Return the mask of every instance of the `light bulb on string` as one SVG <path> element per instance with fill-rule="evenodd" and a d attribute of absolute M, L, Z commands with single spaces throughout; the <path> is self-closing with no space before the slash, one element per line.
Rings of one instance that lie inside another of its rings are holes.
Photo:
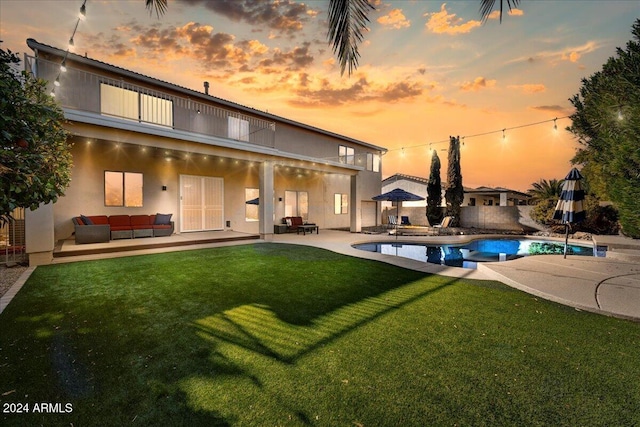
<path fill-rule="evenodd" d="M 505 127 L 502 131 L 502 137 L 503 141 L 506 141 L 506 135 L 505 133 L 506 129 Z"/>
<path fill-rule="evenodd" d="M 54 84 L 57 88 L 58 87 L 60 86 L 59 75 L 54 82 Z"/>
<path fill-rule="evenodd" d="M 558 130 L 557 123 L 557 118 L 554 118 L 554 131 L 557 131 Z"/>
<path fill-rule="evenodd" d="M 60 66 L 60 70 L 61 72 L 65 72 L 67 71 L 66 64 L 66 57 L 62 62 Z"/>
<path fill-rule="evenodd" d="M 85 20 L 86 18 L 86 4 L 85 6 L 86 0 L 85 1 L 82 5 L 80 9 L 80 11 L 78 17 L 81 20 Z"/>

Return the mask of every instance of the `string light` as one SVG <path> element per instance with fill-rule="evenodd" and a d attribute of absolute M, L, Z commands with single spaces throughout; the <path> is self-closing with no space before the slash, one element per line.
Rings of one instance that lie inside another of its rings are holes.
<path fill-rule="evenodd" d="M 67 52 L 66 51 L 60 66 L 59 72 L 54 82 L 54 86 L 51 92 L 50 91 L 50 96 L 54 97 L 56 96 L 55 91 L 56 87 L 60 87 L 60 73 L 67 71 L 66 62 L 68 55 L 70 51 L 75 45 L 74 38 L 76 34 L 78 27 L 80 21 L 84 21 L 86 18 L 86 4 L 87 0 L 84 0 L 81 6 L 79 11 L 77 20 L 71 36 L 69 39 Z"/>
<path fill-rule="evenodd" d="M 505 135 L 506 128 L 502 129 L 502 139 L 505 140 L 506 138 L 506 133 Z"/>
<path fill-rule="evenodd" d="M 557 125 L 557 118 L 552 119 L 554 120 L 554 130 L 556 131 L 558 130 Z"/>

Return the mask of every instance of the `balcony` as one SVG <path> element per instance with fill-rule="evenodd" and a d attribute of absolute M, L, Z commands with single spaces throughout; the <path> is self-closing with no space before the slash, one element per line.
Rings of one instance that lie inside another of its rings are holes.
<path fill-rule="evenodd" d="M 271 148 L 275 147 L 275 123 L 255 117 L 215 106 L 215 105 L 165 92 L 155 90 L 120 79 L 93 73 L 68 66 L 62 73 L 60 64 L 39 58 L 26 56 L 26 68 L 40 78 L 49 81 L 49 88 L 64 109 L 92 113 L 102 116 L 120 119 L 126 121 L 201 135 L 221 138 Z"/>

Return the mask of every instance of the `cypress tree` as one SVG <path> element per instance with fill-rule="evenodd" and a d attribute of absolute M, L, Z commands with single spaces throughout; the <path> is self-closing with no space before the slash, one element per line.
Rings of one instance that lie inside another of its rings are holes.
<path fill-rule="evenodd" d="M 464 199 L 464 190 L 462 180 L 460 161 L 460 142 L 459 137 L 450 137 L 450 142 L 448 154 L 448 159 L 447 182 L 445 195 L 447 206 L 447 215 L 453 217 L 451 226 L 460 226 L 460 221 L 461 205 Z"/>
<path fill-rule="evenodd" d="M 436 151 L 434 149 L 431 161 L 430 176 L 427 185 L 427 201 L 426 214 L 429 224 L 435 224 L 440 222 L 441 218 L 441 212 L 440 207 L 442 195 L 442 188 L 440 175 L 441 163 Z"/>

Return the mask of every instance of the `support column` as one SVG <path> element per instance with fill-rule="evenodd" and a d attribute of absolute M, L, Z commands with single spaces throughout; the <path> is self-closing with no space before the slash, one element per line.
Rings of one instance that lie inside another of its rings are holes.
<path fill-rule="evenodd" d="M 350 218 L 350 231 L 354 233 L 361 232 L 362 212 L 361 213 L 362 208 L 360 182 L 360 174 L 350 176 L 351 183 L 350 196 L 351 201 Z"/>
<path fill-rule="evenodd" d="M 508 204 L 507 197 L 507 193 L 503 192 L 501 192 L 500 195 L 500 206 L 507 206 Z"/>
<path fill-rule="evenodd" d="M 270 161 L 265 161 L 260 164 L 259 173 L 259 230 L 261 237 L 265 240 L 272 240 L 274 231 L 274 164 Z"/>
<path fill-rule="evenodd" d="M 29 265 L 33 266 L 51 264 L 53 257 L 53 252 L 55 244 L 54 229 L 53 204 L 49 203 L 45 205 L 41 204 L 39 208 L 34 211 L 25 208 L 25 240 L 26 250 L 29 260 Z"/>

